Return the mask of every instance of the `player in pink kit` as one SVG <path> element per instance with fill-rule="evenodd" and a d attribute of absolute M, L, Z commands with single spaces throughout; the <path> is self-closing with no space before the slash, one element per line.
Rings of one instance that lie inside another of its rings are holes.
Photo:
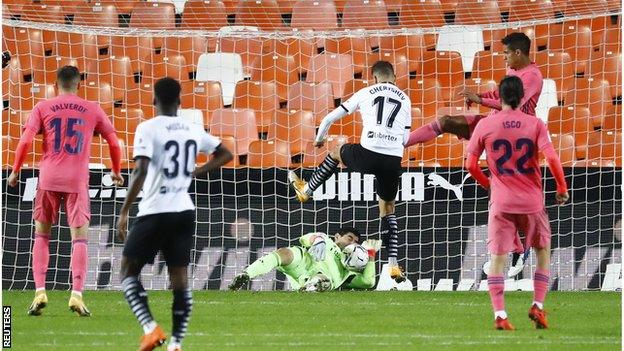
<path fill-rule="evenodd" d="M 36 134 L 43 134 L 43 154 L 39 167 L 39 178 L 33 213 L 35 224 L 35 236 L 32 259 L 33 273 L 36 288 L 35 297 L 28 311 L 28 315 L 40 315 L 48 300 L 45 291 L 45 282 L 49 260 L 49 243 L 52 224 L 57 223 L 61 201 L 65 204 L 72 240 L 71 267 L 73 285 L 69 305 L 70 309 L 81 316 L 91 316 L 83 301 L 82 295 L 87 269 L 87 238 L 90 216 L 90 203 L 88 191 L 90 146 L 94 132 L 101 134 L 108 143 L 113 166 L 111 176 L 115 184 L 122 185 L 123 179 L 120 174 L 121 151 L 114 128 L 104 112 L 97 103 L 86 101 L 76 95 L 80 82 L 80 73 L 75 66 L 64 66 L 57 71 L 56 87 L 59 95 L 52 99 L 38 103 L 31 112 L 16 150 L 15 162 L 7 183 L 13 187 L 17 186 L 20 169 Z"/>
<path fill-rule="evenodd" d="M 537 266 L 534 276 L 534 296 L 529 315 L 538 329 L 547 328 L 546 313 L 542 307 L 549 284 L 550 248 L 551 232 L 547 213 L 545 209 L 541 175 L 538 156 L 538 151 L 542 151 L 557 182 L 556 200 L 559 205 L 565 203 L 569 197 L 567 186 L 560 160 L 551 143 L 547 129 L 543 122 L 526 114 L 519 110 L 524 94 L 522 83 L 519 77 L 507 76 L 500 82 L 499 91 L 502 103 L 500 112 L 494 112 L 479 123 L 473 132 L 467 151 L 466 167 L 479 184 L 490 191 L 490 203 L 488 225 L 488 249 L 492 257 L 492 262 L 488 278 L 488 287 L 495 315 L 495 329 L 511 330 L 515 328 L 509 323 L 504 306 L 504 282 L 503 271 L 507 258 L 507 254 L 520 245 L 519 230 L 525 233 L 525 248 L 534 247 L 537 258 Z M 485 149 L 490 175 L 489 180 L 479 166 L 478 159 Z"/>

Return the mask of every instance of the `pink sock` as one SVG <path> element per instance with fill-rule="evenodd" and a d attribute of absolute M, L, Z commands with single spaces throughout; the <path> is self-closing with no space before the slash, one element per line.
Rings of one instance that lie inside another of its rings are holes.
<path fill-rule="evenodd" d="M 39 233 L 35 233 L 35 238 L 33 248 L 32 260 L 33 272 L 33 276 L 35 283 L 35 289 L 45 289 L 45 285 L 47 272 L 49 261 L 49 244 L 50 236 L 46 234 Z"/>
<path fill-rule="evenodd" d="M 442 132 L 441 127 L 437 119 L 436 121 L 432 122 L 421 127 L 411 132 L 407 144 L 404 146 L 407 147 L 413 145 L 417 143 L 423 143 L 427 141 L 431 140 L 443 133 Z"/>
<path fill-rule="evenodd" d="M 82 292 L 86 275 L 88 259 L 87 252 L 87 239 L 77 239 L 72 241 L 72 245 L 73 247 L 71 257 L 71 267 L 72 275 L 73 291 Z"/>
<path fill-rule="evenodd" d="M 505 309 L 504 305 L 504 278 L 502 274 L 500 275 L 488 275 L 488 287 L 489 293 L 494 311 L 502 311 Z"/>
<path fill-rule="evenodd" d="M 534 276 L 534 301 L 543 304 L 547 292 L 549 288 L 549 270 L 536 269 Z"/>

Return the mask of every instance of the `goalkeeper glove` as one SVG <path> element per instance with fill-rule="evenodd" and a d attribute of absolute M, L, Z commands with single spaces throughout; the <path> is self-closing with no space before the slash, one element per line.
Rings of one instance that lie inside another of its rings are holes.
<path fill-rule="evenodd" d="M 381 240 L 372 239 L 368 239 L 363 242 L 362 247 L 367 250 L 368 254 L 369 257 L 374 259 L 374 258 L 376 254 L 381 248 L 382 242 Z"/>
<path fill-rule="evenodd" d="M 326 245 L 324 236 L 317 236 L 314 240 L 311 246 L 308 250 L 308 252 L 316 262 L 324 260 L 325 256 L 325 253 Z"/>

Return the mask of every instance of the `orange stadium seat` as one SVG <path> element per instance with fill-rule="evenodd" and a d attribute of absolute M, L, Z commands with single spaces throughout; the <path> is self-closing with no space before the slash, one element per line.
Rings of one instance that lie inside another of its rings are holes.
<path fill-rule="evenodd" d="M 56 74 L 58 69 L 64 66 L 69 65 L 79 67 L 83 73 L 85 68 L 77 62 L 79 61 L 73 58 L 54 56 L 49 56 L 44 58 L 44 66 L 43 71 L 39 70 L 34 71 L 33 81 L 40 83 L 49 84 L 54 84 L 56 81 Z"/>
<path fill-rule="evenodd" d="M 197 65 L 200 55 L 214 50 L 215 45 L 216 47 L 216 39 L 211 44 L 208 38 L 201 36 L 192 36 L 190 37 L 165 37 L 161 53 L 168 56 L 182 55 L 185 59 L 187 66 L 188 72 L 195 72 L 197 69 Z"/>
<path fill-rule="evenodd" d="M 132 90 L 138 89 L 138 84 L 135 83 L 130 57 L 124 56 L 111 56 L 111 57 L 98 60 L 96 64 L 92 65 L 87 71 L 87 77 L 84 83 L 93 82 L 98 85 L 101 82 L 106 82 L 110 83 L 113 90 L 113 100 L 118 101 L 127 102 L 127 93 Z"/>
<path fill-rule="evenodd" d="M 445 24 L 443 8 L 439 0 L 424 0 L 420 1 L 403 0 L 400 13 L 400 25 L 403 27 L 441 27 Z"/>
<path fill-rule="evenodd" d="M 568 167 L 574 165 L 576 158 L 575 143 L 575 139 L 573 135 L 567 134 L 560 134 L 558 135 L 551 135 L 551 140 L 552 144 L 557 152 L 560 159 L 561 163 L 564 167 Z"/>
<path fill-rule="evenodd" d="M 544 78 L 546 78 L 554 80 L 556 84 L 558 92 L 565 91 L 569 85 L 573 84 L 575 76 L 575 64 L 568 53 L 563 51 L 541 51 L 536 53 L 536 57 L 535 61 L 539 68 Z"/>
<path fill-rule="evenodd" d="M 27 80 L 32 78 L 33 70 L 38 70 L 44 66 L 44 59 L 45 53 L 43 43 L 43 38 L 42 31 L 37 29 L 31 29 L 3 26 L 3 31 L 4 41 L 7 45 L 7 48 L 11 55 L 17 57 L 21 74 Z"/>
<path fill-rule="evenodd" d="M 289 86 L 288 97 L 288 110 L 304 110 L 311 111 L 314 115 L 318 124 L 327 113 L 334 108 L 334 103 L 333 98 L 332 87 L 330 83 L 318 83 L 298 82 Z"/>
<path fill-rule="evenodd" d="M 316 129 L 314 115 L 308 111 L 294 111 L 276 113 L 274 119 L 270 125 L 267 137 L 270 140 L 282 141 L 288 142 L 290 151 L 289 154 L 295 156 L 303 153 L 307 143 L 314 141 Z"/>
<path fill-rule="evenodd" d="M 606 52 L 600 52 L 594 53 L 591 58 L 590 69 L 591 76 L 599 80 L 604 80 L 608 81 L 611 88 L 611 96 L 614 100 L 616 98 L 621 98 L 622 94 L 621 90 L 622 82 L 622 53 L 608 51 Z"/>
<path fill-rule="evenodd" d="M 221 139 L 221 144 L 232 153 L 234 157 L 230 162 L 226 163 L 223 167 L 228 168 L 237 168 L 240 164 L 239 160 L 239 156 L 236 151 L 237 151 L 237 142 L 234 136 L 230 135 L 214 135 Z M 206 163 L 208 158 L 206 154 L 200 153 L 195 161 L 199 165 Z"/>
<path fill-rule="evenodd" d="M 119 21 L 117 7 L 113 4 L 98 5 L 91 5 L 89 7 L 83 8 L 75 13 L 73 23 L 75 25 L 101 26 L 104 27 L 119 27 Z"/>
<path fill-rule="evenodd" d="M 299 29 L 326 30 L 336 29 L 338 26 L 337 17 L 337 13 L 335 5 L 333 1 L 299 0 L 293 7 L 291 23 L 291 27 Z"/>
<path fill-rule="evenodd" d="M 337 38 L 329 38 L 325 39 L 325 52 L 327 53 L 346 54 L 351 55 L 354 69 L 354 74 L 361 73 L 366 69 L 367 61 L 367 56 L 371 51 L 367 39 L 362 37 L 341 37 Z"/>
<path fill-rule="evenodd" d="M 281 101 L 285 101 L 287 99 L 288 91 L 288 87 L 299 81 L 299 69 L 293 56 L 284 56 L 268 53 L 260 56 L 254 63 L 251 79 L 257 81 L 272 81 L 276 82 L 277 93 Z"/>
<path fill-rule="evenodd" d="M 238 53 L 241 57 L 245 77 L 251 76 L 254 64 L 256 59 L 262 56 L 262 40 L 258 38 L 230 37 L 222 37 L 217 41 L 219 49 L 219 52 L 228 53 Z"/>
<path fill-rule="evenodd" d="M 347 81 L 353 79 L 354 73 L 352 63 L 351 56 L 347 54 L 322 53 L 311 58 L 307 71 L 306 82 L 328 82 L 332 84 L 333 96 L 336 100 L 341 97 Z"/>
<path fill-rule="evenodd" d="M 54 85 L 50 84 L 41 84 L 29 82 L 27 83 L 20 83 L 14 86 L 15 91 L 10 93 L 9 100 L 9 108 L 19 111 L 30 111 L 38 102 L 55 97 L 56 93 Z"/>
<path fill-rule="evenodd" d="M 408 60 L 408 67 L 416 67 L 413 63 L 420 61 L 424 52 L 428 49 L 427 38 L 426 40 L 428 34 L 411 34 L 409 35 L 381 36 L 378 41 L 379 47 L 379 51 L 393 51 L 406 56 Z"/>
<path fill-rule="evenodd" d="M 410 76 L 410 72 L 420 70 L 419 61 L 413 62 L 409 62 L 407 56 L 400 52 L 385 50 L 379 50 L 381 51 L 369 53 L 366 57 L 366 61 L 367 63 L 362 75 L 364 79 L 372 81 L 374 80 L 372 73 L 372 67 L 376 62 L 381 60 L 390 62 L 393 66 L 396 78 L 395 84 L 402 89 L 406 89 Z M 414 67 L 410 67 L 410 64 L 414 64 Z"/>
<path fill-rule="evenodd" d="M 607 0 L 566 0 L 565 15 L 569 17 L 582 15 L 595 14 L 599 15 L 607 13 L 609 5 Z"/>
<path fill-rule="evenodd" d="M 621 135 L 616 132 L 608 131 L 606 132 L 592 132 L 589 136 L 587 143 L 587 153 L 586 158 L 589 160 L 597 160 L 601 161 L 612 162 L 617 166 L 621 166 L 621 160 L 622 156 L 621 149 Z M 578 139 L 577 144 L 578 146 Z"/>
<path fill-rule="evenodd" d="M 187 64 L 184 56 L 180 55 L 167 56 L 161 55 L 153 55 L 151 62 L 147 62 L 142 73 L 141 83 L 145 83 L 154 84 L 159 79 L 166 77 L 171 77 L 181 82 L 185 82 L 190 80 Z"/>
<path fill-rule="evenodd" d="M 515 22 L 518 21 L 538 20 L 554 18 L 555 14 L 555 11 L 551 0 L 512 0 L 510 8 L 509 21 Z"/>
<path fill-rule="evenodd" d="M 480 78 L 484 80 L 492 80 L 499 81 L 505 77 L 507 68 L 504 57 L 502 53 L 487 51 L 479 51 L 475 56 L 473 63 L 471 78 Z"/>
<path fill-rule="evenodd" d="M 298 0 L 277 0 L 278 5 L 279 7 L 280 13 L 285 14 L 291 14 L 293 10 L 293 8 L 295 4 Z"/>
<path fill-rule="evenodd" d="M 30 116 L 30 111 L 18 111 L 11 109 L 3 109 L 2 112 L 2 135 L 7 135 L 18 140 L 21 136 L 23 131 L 22 129 L 25 124 Z"/>
<path fill-rule="evenodd" d="M 182 14 L 182 18 L 181 27 L 185 29 L 219 30 L 219 28 L 227 26 L 227 13 L 223 2 L 219 1 L 190 0 L 185 3 L 184 10 Z"/>
<path fill-rule="evenodd" d="M 336 135 L 345 135 L 351 140 L 355 142 L 359 142 L 362 133 L 363 125 L 361 115 L 358 111 L 348 115 L 333 123 L 330 127 L 328 133 Z"/>
<path fill-rule="evenodd" d="M 385 29 L 389 27 L 388 21 L 387 10 L 384 1 L 354 0 L 350 0 L 346 3 L 343 11 L 342 24 L 342 28 L 357 29 L 361 28 L 368 29 Z"/>
<path fill-rule="evenodd" d="M 100 137 L 94 137 L 91 142 L 90 161 L 89 159 L 90 167 L 97 168 L 104 166 L 104 167 L 109 169 L 112 168 L 112 163 L 110 154 L 110 150 L 107 142 Z M 122 165 L 127 163 L 128 157 L 124 140 L 119 140 L 120 147 L 122 151 L 121 157 Z"/>
<path fill-rule="evenodd" d="M 211 114 L 216 110 L 224 107 L 221 85 L 220 82 L 216 81 L 188 81 L 182 83 L 182 108 L 192 108 L 202 110 L 204 117 L 204 125 L 209 127 Z"/>
<path fill-rule="evenodd" d="M 20 140 L 7 135 L 2 135 L 2 169 L 12 168 L 15 158 L 15 151 L 17 147 L 19 141 Z"/>
<path fill-rule="evenodd" d="M 593 43 L 594 48 L 601 52 L 605 52 L 609 51 L 621 53 L 622 51 L 622 32 L 621 28 L 606 28 L 608 29 L 599 30 L 600 33 L 602 33 L 597 41 Z"/>
<path fill-rule="evenodd" d="M 340 145 L 350 142 L 347 136 L 341 135 L 327 135 L 325 143 L 323 147 L 319 148 L 314 147 L 312 143 L 308 143 L 305 148 L 302 166 L 306 168 L 314 168 L 320 165 L 321 163 L 327 155 L 329 151 L 334 149 Z"/>
<path fill-rule="evenodd" d="M 228 15 L 233 14 L 235 14 L 236 10 L 236 7 L 239 1 L 240 0 L 224 0 L 222 1 L 225 7 L 225 10 Z"/>
<path fill-rule="evenodd" d="M 587 65 L 592 49 L 592 32 L 590 27 L 586 26 L 579 26 L 576 21 L 565 22 L 560 26 L 552 27 L 560 29 L 556 31 L 551 31 L 548 41 L 548 51 L 563 51 L 569 54 L 572 61 L 576 64 L 575 73 L 579 74 L 586 73 Z"/>
<path fill-rule="evenodd" d="M 289 143 L 284 141 L 274 140 L 255 140 L 250 143 L 249 148 L 249 152 L 247 160 L 247 166 L 253 168 L 288 168 L 291 163 L 291 157 L 289 151 Z"/>
<path fill-rule="evenodd" d="M 583 106 L 589 108 L 592 117 L 594 121 L 594 126 L 598 127 L 605 123 L 606 119 L 614 118 L 616 114 L 616 108 L 612 103 L 609 83 L 604 80 L 600 80 L 592 78 L 579 78 L 575 80 L 575 85 L 566 90 L 564 94 L 564 101 L 565 105 Z"/>
<path fill-rule="evenodd" d="M 423 56 L 422 67 L 418 72 L 425 78 L 437 79 L 442 88 L 442 101 L 445 102 L 450 101 L 450 93 L 452 88 L 459 85 L 462 85 L 464 81 L 464 75 L 462 59 L 459 53 L 454 51 L 437 51 L 433 52 L 426 52 Z"/>
<path fill-rule="evenodd" d="M 148 58 L 155 53 L 154 44 L 152 38 L 144 36 L 139 37 L 129 36 L 113 36 L 111 39 L 111 49 L 109 54 L 113 56 L 126 56 L 130 58 L 133 70 L 135 73 L 141 71 Z"/>
<path fill-rule="evenodd" d="M 134 143 L 134 137 L 136 129 L 139 123 L 146 119 L 144 119 L 143 111 L 138 108 L 115 108 L 112 115 L 113 125 L 117 133 L 117 137 L 125 141 L 125 145 L 132 146 Z"/>
<path fill-rule="evenodd" d="M 281 56 L 293 56 L 296 64 L 299 68 L 300 75 L 308 65 L 310 60 L 317 52 L 316 45 L 313 40 L 292 38 L 286 39 L 275 39 L 271 38 L 264 41 L 262 48 L 262 54 L 267 54 L 272 53 Z"/>
<path fill-rule="evenodd" d="M 217 109 L 212 114 L 210 122 L 210 133 L 214 135 L 233 135 L 236 141 L 236 154 L 241 155 L 247 155 L 249 152 L 249 147 L 250 143 L 258 139 L 256 116 L 253 110 L 249 109 Z"/>
<path fill-rule="evenodd" d="M 448 134 L 443 134 L 432 140 L 423 144 L 421 148 L 422 152 L 421 159 L 425 166 L 457 167 L 462 167 L 464 160 L 464 143 L 455 136 Z"/>
<path fill-rule="evenodd" d="M 501 11 L 500 11 L 496 0 L 463 0 L 458 2 L 455 15 L 455 24 L 466 24 L 468 25 L 479 24 L 499 23 L 502 22 L 501 15 Z"/>
<path fill-rule="evenodd" d="M 273 81 L 261 82 L 263 81 L 239 81 L 236 85 L 234 94 L 233 107 L 239 109 L 247 108 L 255 111 L 257 124 L 259 132 L 266 132 L 273 121 L 279 106 L 279 96 L 278 98 L 276 83 Z"/>
<path fill-rule="evenodd" d="M 258 0 L 254 1 L 240 1 L 236 10 L 235 23 L 236 25 L 247 26 L 255 26 L 264 30 L 278 30 L 283 28 L 282 20 L 280 10 L 276 0 Z"/>
<path fill-rule="evenodd" d="M 375 84 L 371 81 L 359 79 L 355 79 L 347 82 L 346 82 L 341 98 L 341 100 L 343 103 L 347 100 L 356 92 L 364 88 L 373 84 Z"/>
<path fill-rule="evenodd" d="M 410 79 L 408 93 L 413 107 L 418 107 L 422 112 L 425 119 L 436 116 L 439 105 L 442 106 L 442 88 L 439 82 L 433 78 L 416 78 L 411 80 Z"/>
<path fill-rule="evenodd" d="M 33 4 L 35 3 L 23 6 L 21 11 L 22 15 L 21 19 L 29 21 L 37 22 L 52 23 L 61 24 L 65 24 L 65 12 L 62 6 L 57 5 L 39 4 Z"/>
<path fill-rule="evenodd" d="M 593 121 L 591 117 L 589 108 L 585 107 L 580 107 L 566 106 L 564 107 L 554 107 L 550 108 L 548 118 L 548 129 L 551 134 L 569 134 L 574 135 L 575 140 L 579 145 L 583 145 L 587 144 L 587 139 L 590 132 L 593 132 L 594 128 Z"/>
<path fill-rule="evenodd" d="M 132 10 L 129 26 L 135 28 L 168 29 L 175 29 L 175 8 L 173 4 L 169 3 L 145 2 L 138 2 Z"/>
<path fill-rule="evenodd" d="M 94 82 L 88 82 L 88 83 L 81 85 L 78 91 L 78 96 L 90 101 L 97 102 L 107 115 L 111 115 L 113 110 L 114 105 L 113 94 L 112 89 L 110 83 L 106 82 L 100 82 L 97 84 Z"/>
<path fill-rule="evenodd" d="M 131 14 L 131 13 L 137 4 L 139 4 L 143 2 L 143 0 L 129 0 L 127 1 L 97 1 L 101 6 L 114 5 L 115 5 L 116 9 L 119 14 Z M 96 3 L 96 0 L 91 2 Z"/>

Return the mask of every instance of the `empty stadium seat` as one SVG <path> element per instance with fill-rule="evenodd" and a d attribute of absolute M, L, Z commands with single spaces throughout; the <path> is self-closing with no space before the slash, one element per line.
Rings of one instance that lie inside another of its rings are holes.
<path fill-rule="evenodd" d="M 506 74 L 506 63 L 502 53 L 487 51 L 479 51 L 475 56 L 472 68 L 471 78 L 480 78 L 483 80 L 494 80 L 498 82 L 504 78 Z"/>
<path fill-rule="evenodd" d="M 464 160 L 464 143 L 455 136 L 450 134 L 442 134 L 436 138 L 423 144 L 421 148 L 422 152 L 421 160 L 424 166 L 459 167 L 462 167 Z"/>
<path fill-rule="evenodd" d="M 333 94 L 331 84 L 327 83 L 319 83 L 297 82 L 289 87 L 288 98 L 288 110 L 304 110 L 311 111 L 315 116 L 317 125 L 327 113 L 334 108 Z"/>
<path fill-rule="evenodd" d="M 548 79 L 544 79 L 541 93 L 538 99 L 537 105 L 535 109 L 536 117 L 540 119 L 546 123 L 548 119 L 548 112 L 550 108 L 558 106 L 558 96 L 556 84 L 554 80 Z"/>
<path fill-rule="evenodd" d="M 181 107 L 198 109 L 203 112 L 204 118 L 204 125 L 209 126 L 211 114 L 217 109 L 224 107 L 221 86 L 220 82 L 216 81 L 191 81 L 182 83 L 181 102 Z"/>
<path fill-rule="evenodd" d="M 346 54 L 351 55 L 353 65 L 354 73 L 361 73 L 367 68 L 367 56 L 371 51 L 367 39 L 363 37 L 340 37 L 338 38 L 329 38 L 325 39 L 325 52 L 327 53 Z"/>
<path fill-rule="evenodd" d="M 513 22 L 517 21 L 540 20 L 554 18 L 555 14 L 554 8 L 551 0 L 512 0 L 511 3 L 509 16 L 509 20 Z"/>
<path fill-rule="evenodd" d="M 615 107 L 612 103 L 609 83 L 604 80 L 600 80 L 592 78 L 580 78 L 575 80 L 575 85 L 569 88 L 564 94 L 564 99 L 565 105 L 588 107 L 594 120 L 594 126 L 601 126 L 606 120 L 615 118 L 616 114 Z"/>
<path fill-rule="evenodd" d="M 568 134 L 573 135 L 576 141 L 579 145 L 583 145 L 587 144 L 588 134 L 594 130 L 593 121 L 590 114 L 589 108 L 585 107 L 580 107 L 566 106 L 564 107 L 551 107 L 549 111 L 548 120 L 548 129 L 551 134 Z"/>
<path fill-rule="evenodd" d="M 556 135 L 551 135 L 551 140 L 552 144 L 560 159 L 562 166 L 566 167 L 573 166 L 576 160 L 575 139 L 573 135 L 567 134 L 560 134 Z"/>
<path fill-rule="evenodd" d="M 34 4 L 34 3 L 23 7 L 21 11 L 21 19 L 29 21 L 38 22 L 48 23 L 65 24 L 65 12 L 62 6 L 57 5 L 39 4 Z"/>
<path fill-rule="evenodd" d="M 449 51 L 437 51 L 433 52 L 426 52 L 423 56 L 422 67 L 420 71 L 423 78 L 437 79 L 442 88 L 442 101 L 450 101 L 450 92 L 453 87 L 463 84 L 464 78 L 464 73 L 462 61 L 459 52 Z"/>
<path fill-rule="evenodd" d="M 216 30 L 227 25 L 227 16 L 226 9 L 223 2 L 218 1 L 191 0 L 186 2 L 182 16 L 181 28 L 189 29 Z"/>
<path fill-rule="evenodd" d="M 442 88 L 439 82 L 434 78 L 418 78 L 410 80 L 409 85 L 408 94 L 410 98 L 412 106 L 417 107 L 422 111 L 424 118 L 436 117 L 439 104 L 442 104 Z"/>
<path fill-rule="evenodd" d="M 611 95 L 612 99 L 621 99 L 622 93 L 621 85 L 622 87 L 622 53 L 608 51 L 606 52 L 598 52 L 591 56 L 590 70 L 591 76 L 599 80 L 605 80 L 609 82 L 611 90 Z"/>
<path fill-rule="evenodd" d="M 302 73 L 307 66 L 309 61 L 317 52 L 317 48 L 314 40 L 293 38 L 279 39 L 272 39 L 265 40 L 262 47 L 262 54 L 272 54 L 280 56 L 290 56 L 294 57 L 295 63 L 300 73 Z"/>
<path fill-rule="evenodd" d="M 235 23 L 236 25 L 253 26 L 267 30 L 278 30 L 284 27 L 282 23 L 281 15 L 278 4 L 275 0 L 257 0 L 255 1 L 240 1 L 236 9 Z"/>
<path fill-rule="evenodd" d="M 303 153 L 307 144 L 314 141 L 316 129 L 314 115 L 308 111 L 290 111 L 277 113 L 268 130 L 268 140 L 273 140 L 289 142 L 289 154 L 293 156 Z"/>
<path fill-rule="evenodd" d="M 321 30 L 330 30 L 338 28 L 336 7 L 333 1 L 300 0 L 293 7 L 291 23 L 291 28 L 296 28 L 300 30 L 304 29 Z"/>
<path fill-rule="evenodd" d="M 111 115 L 114 107 L 113 92 L 110 83 L 106 82 L 99 82 L 99 84 L 95 82 L 89 82 L 79 87 L 78 96 L 90 101 L 97 102 L 107 115 Z"/>
<path fill-rule="evenodd" d="M 217 42 L 218 51 L 224 53 L 236 53 L 240 55 L 243 68 L 243 72 L 245 77 L 251 76 L 251 73 L 255 60 L 262 55 L 262 47 L 263 43 L 262 39 L 255 37 L 239 37 L 227 35 L 227 29 L 232 27 L 226 27 L 219 30 L 222 35 Z"/>
<path fill-rule="evenodd" d="M 347 136 L 339 135 L 327 135 L 325 143 L 322 147 L 318 148 L 314 147 L 312 143 L 308 143 L 305 148 L 302 166 L 306 168 L 314 168 L 320 165 L 329 152 L 334 149 L 343 144 L 350 142 Z"/>
<path fill-rule="evenodd" d="M 439 0 L 420 0 L 418 1 L 404 0 L 401 7 L 400 18 L 400 25 L 403 27 L 440 27 L 445 25 L 444 15 L 442 6 Z"/>
<path fill-rule="evenodd" d="M 181 82 L 185 82 L 190 80 L 186 59 L 181 55 L 163 56 L 165 55 L 153 55 L 149 63 L 148 61 L 145 65 L 141 77 L 141 82 L 144 83 L 154 84 L 159 79 L 166 77 L 171 77 Z"/>
<path fill-rule="evenodd" d="M 496 0 L 463 0 L 458 2 L 455 14 L 455 23 L 467 25 L 476 24 L 483 24 L 498 23 L 502 22 L 500 9 Z"/>
<path fill-rule="evenodd" d="M 166 56 L 175 56 L 180 55 L 184 57 L 189 72 L 196 72 L 199 58 L 202 54 L 213 51 L 216 44 L 216 40 L 209 42 L 208 38 L 201 36 L 193 36 L 189 37 L 169 37 L 165 38 L 161 53 Z"/>
<path fill-rule="evenodd" d="M 275 81 L 278 95 L 283 102 L 287 99 L 288 89 L 289 86 L 299 81 L 299 68 L 295 60 L 294 56 L 283 56 L 270 53 L 264 54 L 255 60 L 251 75 L 251 79 L 257 81 Z"/>
<path fill-rule="evenodd" d="M 15 91 L 10 94 L 9 99 L 9 108 L 19 111 L 29 111 L 40 101 L 52 98 L 57 95 L 53 84 L 41 84 L 29 82 L 27 83 L 18 83 L 15 87 Z"/>
<path fill-rule="evenodd" d="M 375 84 L 371 81 L 370 81 L 359 79 L 356 79 L 346 82 L 341 98 L 341 100 L 343 103 L 347 100 L 356 92 L 366 87 Z"/>
<path fill-rule="evenodd" d="M 328 132 L 330 134 L 339 135 L 343 135 L 347 137 L 354 142 L 359 142 L 362 133 L 363 125 L 362 119 L 360 113 L 356 111 L 340 119 L 332 124 Z"/>
<path fill-rule="evenodd" d="M 115 28 L 119 26 L 119 21 L 117 7 L 113 4 L 99 4 L 80 9 L 81 10 L 75 12 L 73 23 L 75 25 L 98 26 Z"/>
<path fill-rule="evenodd" d="M 134 136 L 138 124 L 145 120 L 143 110 L 139 108 L 125 108 L 114 108 L 113 110 L 112 117 L 113 125 L 117 133 L 118 137 L 126 142 L 126 145 L 131 146 L 134 144 Z"/>
<path fill-rule="evenodd" d="M 130 21 L 130 27 L 139 28 L 164 29 L 175 29 L 175 7 L 173 4 L 152 2 L 139 2 L 133 8 Z"/>
<path fill-rule="evenodd" d="M 219 81 L 221 85 L 223 96 L 223 102 L 226 106 L 232 104 L 236 83 L 244 79 L 241 59 L 240 55 L 231 53 L 208 53 L 200 55 L 196 77 L 196 81 Z"/>
<path fill-rule="evenodd" d="M 279 96 L 278 98 L 276 83 L 273 81 L 261 82 L 263 81 L 249 81 L 245 80 L 237 83 L 234 96 L 233 107 L 239 109 L 247 108 L 255 111 L 259 132 L 267 132 L 275 117 L 276 112 L 279 108 Z"/>
<path fill-rule="evenodd" d="M 567 85 L 572 84 L 575 76 L 575 64 L 568 53 L 563 51 L 552 51 L 543 51 L 537 52 L 535 61 L 539 68 L 544 78 L 552 79 L 555 82 L 557 91 L 564 91 Z"/>
<path fill-rule="evenodd" d="M 333 97 L 336 99 L 341 98 L 346 82 L 353 79 L 354 73 L 351 61 L 351 56 L 347 54 L 341 54 L 324 53 L 315 56 L 311 58 L 307 71 L 306 82 L 327 82 L 332 85 Z"/>
<path fill-rule="evenodd" d="M 385 29 L 389 27 L 386 5 L 383 1 L 357 0 L 348 0 L 344 8 L 342 19 L 342 27 L 352 29 L 362 28 L 367 29 Z"/>
<path fill-rule="evenodd" d="M 289 143 L 285 141 L 275 140 L 255 140 L 250 143 L 249 148 L 249 152 L 247 160 L 247 166 L 253 168 L 288 168 L 291 163 L 291 156 L 289 150 Z"/>
<path fill-rule="evenodd" d="M 249 151 L 249 144 L 253 141 L 258 140 L 257 126 L 256 117 L 254 111 L 250 109 L 218 109 L 213 112 L 210 122 L 210 133 L 214 135 L 233 135 L 236 141 L 236 154 L 241 155 L 247 155 Z"/>
<path fill-rule="evenodd" d="M 585 73 L 587 69 L 587 65 L 592 49 L 592 32 L 590 27 L 586 26 L 579 26 L 575 20 L 570 22 L 565 22 L 559 26 L 553 26 L 548 39 L 548 50 L 551 52 L 563 51 L 570 55 L 570 59 L 575 65 L 575 73 L 580 74 Z M 536 60 L 540 60 L 539 56 Z"/>
<path fill-rule="evenodd" d="M 436 51 L 442 51 L 457 52 L 461 55 L 464 72 L 470 72 L 473 65 L 474 58 L 477 53 L 484 50 L 484 40 L 482 31 L 479 27 L 471 28 L 467 28 L 464 26 L 445 26 L 439 34 L 436 47 Z"/>

